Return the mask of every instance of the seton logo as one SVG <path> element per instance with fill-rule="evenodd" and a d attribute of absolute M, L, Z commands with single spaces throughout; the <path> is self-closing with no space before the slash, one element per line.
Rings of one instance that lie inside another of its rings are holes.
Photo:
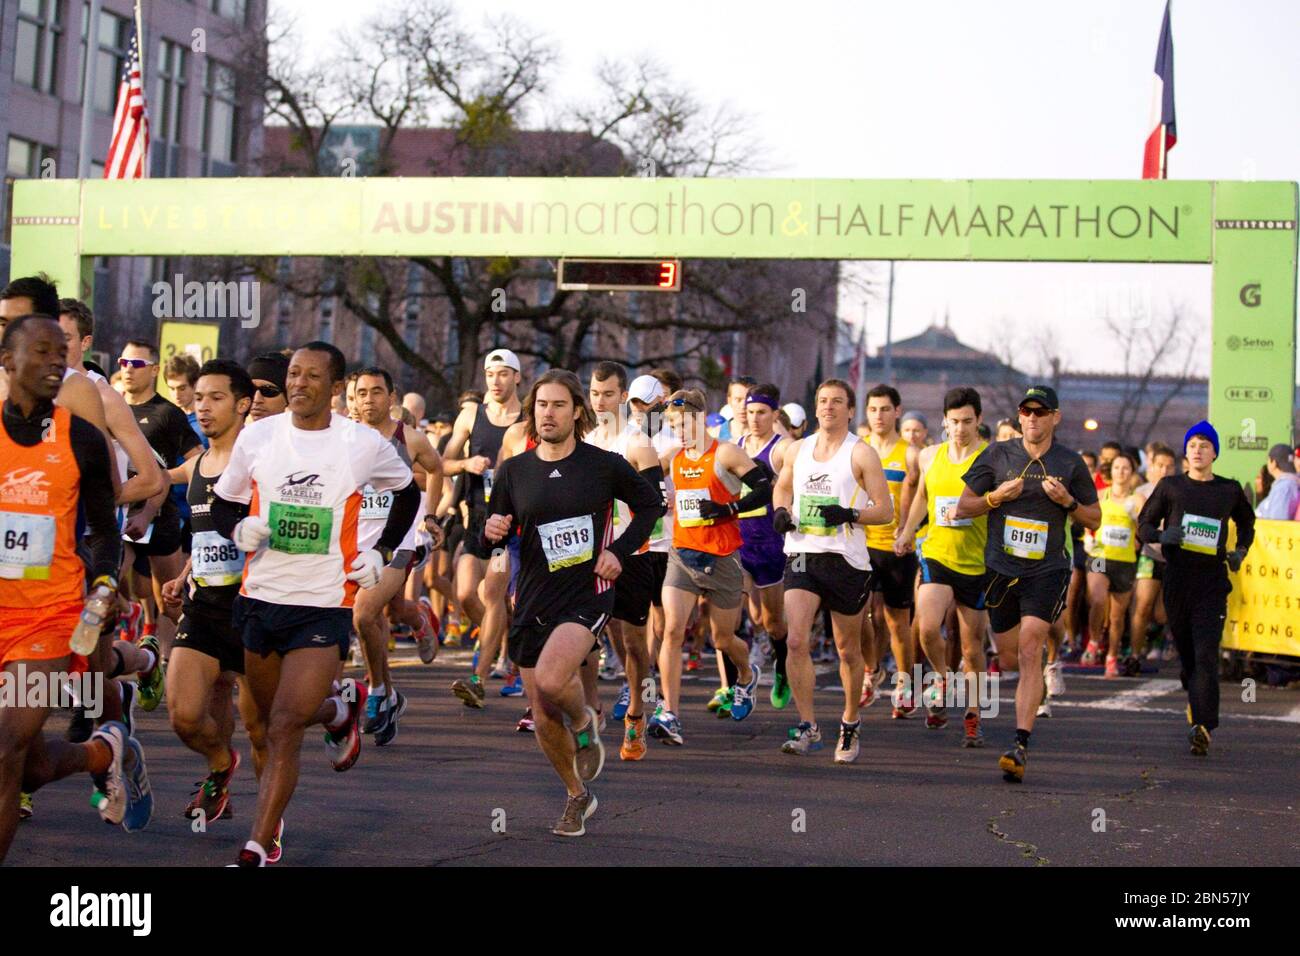
<path fill-rule="evenodd" d="M 1274 347 L 1273 339 L 1246 336 L 1242 337 L 1230 334 L 1225 343 L 1230 351 L 1244 350 L 1251 351 L 1272 351 Z"/>
<path fill-rule="evenodd" d="M 1267 437 L 1259 436 L 1254 437 L 1240 436 L 1231 436 L 1228 441 L 1229 447 L 1236 450 L 1265 451 L 1270 447 Z"/>
<path fill-rule="evenodd" d="M 1225 398 L 1231 401 L 1254 402 L 1264 402 L 1271 401 L 1273 397 L 1272 389 L 1267 387 L 1245 386 L 1229 386 L 1224 390 Z"/>
<path fill-rule="evenodd" d="M 1257 307 L 1261 304 L 1261 283 L 1248 283 L 1241 288 L 1239 292 L 1239 300 L 1244 306 L 1252 308 Z"/>

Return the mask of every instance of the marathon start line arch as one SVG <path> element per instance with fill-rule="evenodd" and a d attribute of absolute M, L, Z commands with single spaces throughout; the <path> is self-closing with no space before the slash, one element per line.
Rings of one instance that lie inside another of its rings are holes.
<path fill-rule="evenodd" d="M 14 188 L 11 273 L 16 276 L 44 271 L 84 300 L 92 298 L 94 256 L 390 256 L 829 259 L 1171 263 L 1207 263 L 1213 267 L 1210 417 L 1223 436 L 1219 473 L 1249 481 L 1272 443 L 1291 441 L 1296 369 L 1297 185 L 1293 182 L 1127 181 L 663 179 L 627 178 L 291 178 L 18 181 Z"/>

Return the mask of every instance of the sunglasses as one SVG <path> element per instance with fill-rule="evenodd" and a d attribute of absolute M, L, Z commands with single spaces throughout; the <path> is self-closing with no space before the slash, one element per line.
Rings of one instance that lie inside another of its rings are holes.
<path fill-rule="evenodd" d="M 1019 409 L 1019 413 L 1028 417 L 1034 417 L 1043 418 L 1052 415 L 1054 410 L 1039 406 L 1030 407 L 1022 406 Z"/>
<path fill-rule="evenodd" d="M 277 386 L 271 384 L 269 385 L 259 385 L 255 386 L 258 393 L 265 398 L 274 398 L 283 394 L 283 389 Z"/>
<path fill-rule="evenodd" d="M 147 367 L 156 364 L 147 360 L 137 359 L 120 358 L 118 364 L 121 369 L 138 369 Z"/>

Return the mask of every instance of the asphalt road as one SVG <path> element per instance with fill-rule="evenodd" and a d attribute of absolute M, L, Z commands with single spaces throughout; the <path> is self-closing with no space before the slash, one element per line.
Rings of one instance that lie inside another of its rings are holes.
<path fill-rule="evenodd" d="M 778 749 L 795 714 L 770 708 L 765 692 L 755 713 L 744 723 L 716 719 L 703 709 L 714 686 L 706 678 L 685 683 L 684 748 L 670 748 L 653 741 L 645 761 L 628 765 L 617 759 L 618 729 L 603 734 L 610 757 L 593 787 L 601 803 L 583 839 L 560 839 L 548 830 L 563 809 L 563 792 L 531 735 L 514 732 L 523 701 L 499 698 L 494 680 L 486 711 L 470 711 L 452 697 L 447 686 L 469 668 L 466 652 L 446 651 L 432 667 L 421 666 L 404 646 L 395 679 L 412 701 L 396 741 L 381 750 L 367 743 L 354 770 L 334 774 L 315 731 L 308 735 L 299 787 L 287 815 L 284 866 L 479 864 L 880 865 L 1083 866 L 1296 865 L 1299 861 L 1300 691 L 1261 687 L 1250 704 L 1236 685 L 1223 684 L 1224 716 L 1207 760 L 1189 755 L 1175 664 L 1135 679 L 1104 680 L 1094 673 L 1067 672 L 1067 696 L 1036 726 L 1025 783 L 1004 784 L 995 762 L 1013 734 L 1012 686 L 1001 687 L 1002 716 L 986 722 L 987 748 L 960 749 L 960 719 L 935 733 L 919 719 L 893 721 L 883 700 L 865 712 L 862 753 L 854 766 L 834 766 L 831 746 L 808 759 L 782 755 Z M 176 741 L 161 710 L 137 716 L 137 733 L 146 750 L 156 805 L 152 826 L 136 835 L 102 825 L 89 805 L 87 780 L 65 780 L 38 793 L 35 819 L 22 825 L 6 866 L 225 865 L 244 843 L 255 802 L 255 782 L 247 758 L 233 785 L 235 816 L 197 834 L 180 814 L 203 771 L 200 759 Z M 837 693 L 825 673 L 819 698 L 823 727 L 835 726 Z M 619 685 L 601 683 L 607 709 Z M 65 719 L 56 713 L 48 729 L 61 733 Z"/>

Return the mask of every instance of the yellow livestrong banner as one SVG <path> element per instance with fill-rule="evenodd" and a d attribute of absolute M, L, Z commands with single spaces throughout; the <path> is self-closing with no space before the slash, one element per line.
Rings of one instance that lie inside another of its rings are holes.
<path fill-rule="evenodd" d="M 1222 647 L 1265 654 L 1278 654 L 1300 658 L 1300 522 L 1262 520 L 1255 523 L 1255 539 L 1239 572 L 1231 575 L 1233 590 L 1229 596 Z"/>
<path fill-rule="evenodd" d="M 1212 183 L 1204 182 L 1070 181 L 663 179 L 621 178 L 266 179 L 89 181 L 81 186 L 80 245 L 84 255 L 179 255 L 184 254 L 688 257 L 1038 260 L 1208 262 L 1211 258 Z"/>

